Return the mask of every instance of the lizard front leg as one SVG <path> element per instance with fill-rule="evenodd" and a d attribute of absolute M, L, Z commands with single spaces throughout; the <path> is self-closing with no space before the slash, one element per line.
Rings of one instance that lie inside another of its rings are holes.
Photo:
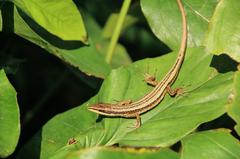
<path fill-rule="evenodd" d="M 172 88 L 169 86 L 167 86 L 166 89 L 169 95 L 173 97 L 176 96 L 183 94 L 183 88 L 170 89 Z"/>
<path fill-rule="evenodd" d="M 136 114 L 136 123 L 135 128 L 139 128 L 141 125 L 141 119 L 140 114 Z"/>
<path fill-rule="evenodd" d="M 157 82 L 155 77 L 149 74 L 145 74 L 145 76 L 144 81 L 149 84 L 153 86 L 155 86 L 159 83 Z"/>

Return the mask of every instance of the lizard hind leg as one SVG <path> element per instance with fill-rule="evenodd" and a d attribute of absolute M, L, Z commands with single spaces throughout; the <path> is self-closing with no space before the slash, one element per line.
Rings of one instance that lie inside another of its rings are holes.
<path fill-rule="evenodd" d="M 183 88 L 179 87 L 181 88 L 170 89 L 172 88 L 170 86 L 166 86 L 168 87 L 166 88 L 169 95 L 173 97 L 176 96 L 178 96 L 184 94 L 184 92 Z"/>

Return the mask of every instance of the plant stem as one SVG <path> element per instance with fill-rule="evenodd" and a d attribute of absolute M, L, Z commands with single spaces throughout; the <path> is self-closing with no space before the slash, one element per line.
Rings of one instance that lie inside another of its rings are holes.
<path fill-rule="evenodd" d="M 113 34 L 111 38 L 110 44 L 107 51 L 106 59 L 105 59 L 107 63 L 110 63 L 112 59 L 113 53 L 115 49 L 116 45 L 120 35 L 124 20 L 127 14 L 127 12 L 129 8 L 131 1 L 132 0 L 124 0 L 123 4 L 121 8 L 119 16 L 117 22 L 115 29 L 113 32 Z"/>

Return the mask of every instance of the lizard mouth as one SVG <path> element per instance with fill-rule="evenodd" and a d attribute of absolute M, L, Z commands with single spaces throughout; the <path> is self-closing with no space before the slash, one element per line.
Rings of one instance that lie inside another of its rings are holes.
<path fill-rule="evenodd" d="M 104 116 L 105 112 L 103 108 L 102 108 L 98 105 L 93 105 L 89 107 L 88 106 L 88 110 L 99 114 L 103 114 Z"/>
<path fill-rule="evenodd" d="M 94 106 L 89 106 L 91 107 L 86 108 L 90 111 L 96 112 L 97 111 L 98 113 L 99 109 L 98 109 Z"/>
<path fill-rule="evenodd" d="M 116 116 L 112 111 L 103 109 L 104 108 L 99 108 L 99 106 L 93 106 L 95 105 L 88 107 L 88 110 L 98 114 L 109 116 Z"/>

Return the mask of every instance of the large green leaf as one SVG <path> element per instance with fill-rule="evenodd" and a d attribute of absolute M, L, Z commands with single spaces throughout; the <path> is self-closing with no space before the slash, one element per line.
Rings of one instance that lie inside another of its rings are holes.
<path fill-rule="evenodd" d="M 238 140 L 232 136 L 231 135 L 228 131 L 224 130 L 213 130 L 211 131 L 201 132 L 190 135 L 182 140 L 182 142 L 183 146 L 181 159 L 236 159 L 240 158 L 240 144 Z"/>
<path fill-rule="evenodd" d="M 207 50 L 215 54 L 227 53 L 227 54 L 233 58 L 238 61 L 240 61 L 240 52 L 239 54 L 240 46 L 240 20 L 239 22 L 240 16 L 240 1 L 238 0 L 221 0 L 217 7 L 215 12 L 212 18 L 211 19 L 209 28 L 205 41 L 205 43 Z"/>
<path fill-rule="evenodd" d="M 16 92 L 8 80 L 3 70 L 0 70 L 0 158 L 2 157 L 6 157 L 13 153 L 18 142 L 19 137 L 20 133 L 20 117 L 18 105 L 17 103 Z"/>
<path fill-rule="evenodd" d="M 87 43 L 87 36 L 83 21 L 80 13 L 75 5 L 72 0 L 50 0 L 52 1 L 44 0 L 9 0 L 11 1 L 25 13 L 35 21 L 41 26 L 48 31 L 53 34 L 64 40 L 79 40 L 83 42 L 83 43 Z"/>
<path fill-rule="evenodd" d="M 176 0 L 141 0 L 141 4 L 142 10 L 153 32 L 157 37 L 171 48 L 171 49 L 176 50 L 179 45 L 181 40 L 179 34 L 180 36 L 182 31 L 181 28 L 181 16 L 179 9 L 178 9 Z M 194 46 L 198 46 L 202 45 L 205 31 L 207 28 L 208 24 L 218 0 L 206 0 L 202 1 L 190 0 L 183 0 L 183 4 L 185 8 L 187 14 L 188 28 L 189 32 L 188 37 L 188 47 Z"/>
<path fill-rule="evenodd" d="M 29 20 L 30 19 L 26 18 L 22 13 L 21 16 L 15 7 L 14 12 L 14 32 L 18 35 L 36 44 L 45 49 L 49 52 L 63 60 L 65 62 L 75 67 L 89 75 L 92 75 L 98 77 L 104 78 L 108 74 L 110 70 L 110 66 L 105 63 L 104 58 L 96 49 L 94 45 L 86 46 L 79 47 L 74 49 L 70 49 L 58 48 L 64 45 L 66 45 L 66 43 L 54 44 L 52 44 L 41 37 L 32 30 L 27 23 Z M 59 46 L 54 46 L 57 45 Z"/>
<path fill-rule="evenodd" d="M 236 122 L 235 130 L 237 131 L 238 135 L 240 135 L 240 71 L 239 71 L 235 73 L 234 80 L 234 85 L 233 96 L 230 97 L 232 97 L 232 101 L 229 106 L 228 113 Z"/>
<path fill-rule="evenodd" d="M 137 119 L 115 118 L 111 118 L 107 117 L 95 123 L 98 115 L 87 110 L 88 105 L 98 102 L 107 102 L 112 103 L 126 99 L 138 100 L 153 88 L 147 85 L 143 80 L 143 74 L 147 72 L 151 74 L 155 74 L 159 81 L 166 73 L 174 62 L 176 57 L 176 53 L 172 53 L 162 57 L 142 60 L 126 67 L 122 67 L 113 71 L 104 82 L 98 95 L 78 108 L 66 112 L 57 116 L 50 120 L 28 145 L 22 152 L 22 154 L 29 154 L 32 149 L 38 149 L 34 153 L 34 157 L 47 158 L 59 149 L 64 149 L 69 139 L 74 137 L 77 142 L 74 147 L 78 149 L 100 145 L 112 145 L 118 143 L 122 145 L 145 146 L 169 146 L 175 143 L 199 126 L 199 124 L 215 119 L 226 112 L 225 106 L 232 87 L 232 73 L 219 74 L 215 69 L 210 67 L 212 55 L 205 53 L 203 49 L 197 48 L 188 50 L 186 58 L 177 80 L 174 84 L 173 88 L 182 87 L 187 91 L 184 95 L 174 98 L 167 95 L 163 101 L 154 109 L 142 115 L 142 126 L 137 129 L 133 128 Z"/>
<path fill-rule="evenodd" d="M 69 151 L 61 151 L 55 154 L 51 159 L 87 159 L 85 158 L 92 159 L 104 159 L 108 158 L 121 159 L 137 159 L 135 158 L 142 159 L 178 159 L 180 158 L 178 154 L 168 149 L 164 149 L 156 151 L 152 150 L 142 149 L 138 150 L 132 149 L 127 149 L 111 148 L 95 147 L 93 148 L 75 151 L 67 150 Z"/>
<path fill-rule="evenodd" d="M 43 159 L 47 158 L 52 155 L 55 151 L 66 145 L 67 145 L 69 139 L 70 139 L 75 136 L 79 133 L 86 130 L 87 129 L 95 123 L 96 119 L 96 115 L 88 111 L 86 108 L 89 104 L 92 104 L 96 102 L 96 98 L 93 98 L 81 106 L 70 110 L 64 113 L 60 114 L 56 116 L 47 123 L 41 130 L 24 146 L 19 155 L 19 158 L 25 159 L 26 158 L 39 158 Z"/>

